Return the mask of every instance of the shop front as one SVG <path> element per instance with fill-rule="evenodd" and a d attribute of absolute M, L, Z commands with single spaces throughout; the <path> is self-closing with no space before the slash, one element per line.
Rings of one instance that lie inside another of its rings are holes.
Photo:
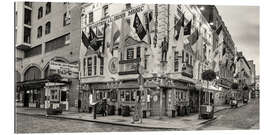
<path fill-rule="evenodd" d="M 37 108 L 44 108 L 45 94 L 44 86 L 45 84 L 48 80 L 33 80 L 29 81 L 19 82 L 17 84 L 17 90 L 16 94 L 17 94 L 16 106 L 26 107 Z"/>

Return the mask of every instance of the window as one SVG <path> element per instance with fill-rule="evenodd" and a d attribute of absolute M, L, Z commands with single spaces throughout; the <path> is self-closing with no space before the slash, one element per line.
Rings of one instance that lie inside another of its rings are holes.
<path fill-rule="evenodd" d="M 185 55 L 185 53 L 183 49 L 182 52 L 182 63 L 186 62 L 184 61 Z"/>
<path fill-rule="evenodd" d="M 88 72 L 88 76 L 91 76 L 92 74 L 92 57 L 89 57 L 87 60 L 88 66 L 87 64 Z"/>
<path fill-rule="evenodd" d="M 24 24 L 31 25 L 31 13 L 32 11 L 28 9 L 25 8 L 24 11 L 25 15 L 24 16 Z"/>
<path fill-rule="evenodd" d="M 43 37 L 42 36 L 42 26 L 39 26 L 38 29 L 37 34 L 37 38 Z"/>
<path fill-rule="evenodd" d="M 70 24 L 71 22 L 70 11 L 69 11 L 65 13 L 64 12 L 63 25 L 65 26 Z"/>
<path fill-rule="evenodd" d="M 50 32 L 51 27 L 51 23 L 49 22 L 47 22 L 46 25 L 45 30 L 45 34 L 49 34 Z"/>
<path fill-rule="evenodd" d="M 145 56 L 144 67 L 144 69 L 147 69 L 148 60 L 148 56 Z"/>
<path fill-rule="evenodd" d="M 51 101 L 58 101 L 58 91 L 54 89 L 50 91 L 51 97 L 50 96 Z"/>
<path fill-rule="evenodd" d="M 131 101 L 135 101 L 136 96 L 137 92 L 134 90 L 132 90 L 131 93 Z"/>
<path fill-rule="evenodd" d="M 177 51 L 175 51 L 174 56 L 174 72 L 178 72 L 179 68 L 177 67 L 179 67 L 179 63 L 178 56 L 179 52 Z"/>
<path fill-rule="evenodd" d="M 136 58 L 140 58 L 140 47 L 137 47 L 137 49 Z"/>
<path fill-rule="evenodd" d="M 42 45 L 37 45 L 39 46 L 34 47 L 29 50 L 25 51 L 25 58 L 35 56 L 41 54 L 42 49 Z"/>
<path fill-rule="evenodd" d="M 193 58 L 191 54 L 190 59 L 190 65 L 193 65 Z"/>
<path fill-rule="evenodd" d="M 96 75 L 97 67 L 97 58 L 98 57 L 94 56 L 94 75 Z"/>
<path fill-rule="evenodd" d="M 83 76 L 85 76 L 86 70 L 85 65 L 86 67 L 86 58 L 84 58 L 83 61 Z"/>
<path fill-rule="evenodd" d="M 93 12 L 90 12 L 89 14 L 89 18 L 88 22 L 91 23 L 93 22 Z"/>
<path fill-rule="evenodd" d="M 186 55 L 185 63 L 189 64 L 189 54 L 187 52 Z"/>
<path fill-rule="evenodd" d="M 134 48 L 128 48 L 127 51 L 127 60 L 135 58 L 134 57 Z"/>
<path fill-rule="evenodd" d="M 46 7 L 46 14 L 49 14 L 51 11 L 51 2 L 47 2 Z"/>
<path fill-rule="evenodd" d="M 131 92 L 129 91 L 125 91 L 125 101 L 130 101 L 131 96 Z"/>
<path fill-rule="evenodd" d="M 108 15 L 108 5 L 105 5 L 103 8 L 103 17 L 109 16 Z"/>
<path fill-rule="evenodd" d="M 126 9 L 131 9 L 131 3 L 126 3 L 125 5 Z"/>
<path fill-rule="evenodd" d="M 31 37 L 30 39 L 31 35 L 31 29 L 27 27 L 24 27 L 24 43 L 26 43 L 30 44 L 31 42 Z"/>
<path fill-rule="evenodd" d="M 100 75 L 103 75 L 104 73 L 104 57 L 101 57 L 100 60 Z"/>
<path fill-rule="evenodd" d="M 67 95 L 66 91 L 61 91 L 61 101 L 66 101 L 67 97 Z"/>
<path fill-rule="evenodd" d="M 42 18 L 43 16 L 43 7 L 40 7 L 38 10 L 38 19 Z"/>
<path fill-rule="evenodd" d="M 24 2 L 24 5 L 30 7 L 32 7 L 32 3 L 30 2 Z"/>

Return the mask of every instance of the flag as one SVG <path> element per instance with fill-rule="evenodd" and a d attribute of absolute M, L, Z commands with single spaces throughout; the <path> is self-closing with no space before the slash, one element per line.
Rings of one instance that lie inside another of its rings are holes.
<path fill-rule="evenodd" d="M 103 34 L 102 29 L 101 31 L 99 27 L 96 28 L 97 37 L 103 37 Z M 104 28 L 103 27 L 103 29 L 104 29 Z"/>
<path fill-rule="evenodd" d="M 83 31 L 82 32 L 82 41 L 85 47 L 88 48 L 90 45 L 89 40 Z"/>
<path fill-rule="evenodd" d="M 180 21 L 179 19 L 178 21 L 174 27 L 176 32 L 175 39 L 178 40 L 179 38 L 180 33 L 181 29 L 182 25 L 183 27 L 184 19 L 184 13 L 181 18 L 180 17 Z"/>
<path fill-rule="evenodd" d="M 147 12 L 149 13 L 145 14 L 145 21 L 147 33 L 148 41 L 149 44 L 151 44 L 151 37 L 150 32 L 151 32 L 150 28 L 150 24 L 152 19 L 153 18 L 149 16 L 152 16 L 150 14 L 153 12 Z"/>
<path fill-rule="evenodd" d="M 90 34 L 89 32 L 90 36 L 89 37 L 91 49 L 92 48 L 95 50 L 93 51 L 97 51 L 100 47 L 102 44 L 103 39 L 102 38 L 98 38 L 90 26 Z"/>
<path fill-rule="evenodd" d="M 190 35 L 191 33 L 191 26 L 192 20 L 190 21 L 189 22 L 184 28 L 184 35 Z"/>
<path fill-rule="evenodd" d="M 133 26 L 135 28 L 136 32 L 140 39 L 141 40 L 145 37 L 146 33 L 146 31 L 143 26 L 137 13 L 135 15 Z"/>
<path fill-rule="evenodd" d="M 198 34 L 198 30 L 196 29 L 188 38 L 188 40 L 191 46 L 192 44 L 193 46 L 194 42 L 195 44 L 198 39 L 199 35 Z"/>

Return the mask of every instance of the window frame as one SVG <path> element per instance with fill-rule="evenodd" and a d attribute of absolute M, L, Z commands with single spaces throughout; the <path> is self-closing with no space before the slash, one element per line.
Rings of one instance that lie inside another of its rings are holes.
<path fill-rule="evenodd" d="M 45 35 L 52 33 L 51 32 L 51 22 L 49 20 L 45 25 Z"/>
<path fill-rule="evenodd" d="M 38 10 L 38 19 L 41 19 L 43 16 L 43 7 L 39 7 Z"/>
<path fill-rule="evenodd" d="M 39 26 L 37 29 L 37 38 L 41 38 L 42 36 L 42 30 L 43 32 L 42 27 L 43 26 Z"/>
<path fill-rule="evenodd" d="M 47 2 L 46 5 L 46 9 L 45 13 L 46 15 L 50 13 L 51 13 L 51 2 Z"/>

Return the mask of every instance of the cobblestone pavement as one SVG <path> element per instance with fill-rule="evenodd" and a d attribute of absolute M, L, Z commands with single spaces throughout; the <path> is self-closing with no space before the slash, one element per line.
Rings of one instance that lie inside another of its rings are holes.
<path fill-rule="evenodd" d="M 229 109 L 219 112 L 216 113 L 217 119 L 199 128 L 199 130 L 222 130 L 231 129 L 229 130 L 236 129 L 259 129 L 259 100 L 257 99 L 252 99 L 249 103 L 249 104 L 240 108 L 234 109 Z"/>
<path fill-rule="evenodd" d="M 82 132 L 126 132 L 133 131 L 131 132 L 138 131 L 158 131 L 158 130 L 133 127 L 123 126 L 114 125 L 97 123 L 80 121 L 74 120 L 69 120 L 53 118 L 48 118 L 35 116 L 31 116 L 19 114 L 17 114 L 16 117 L 17 122 L 15 127 L 16 131 L 16 133 L 53 133 Z"/>

